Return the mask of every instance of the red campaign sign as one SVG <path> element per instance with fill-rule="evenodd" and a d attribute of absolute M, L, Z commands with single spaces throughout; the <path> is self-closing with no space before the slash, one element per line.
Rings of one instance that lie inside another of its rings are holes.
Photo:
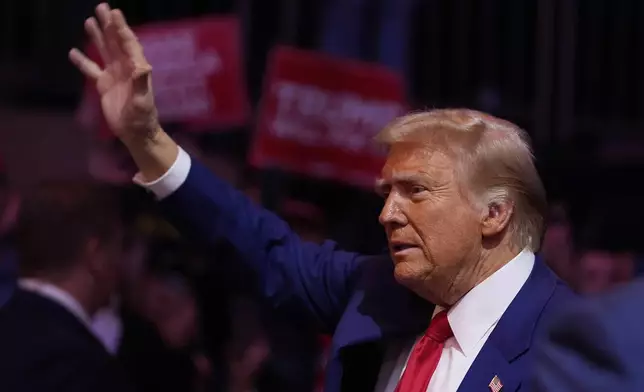
<path fill-rule="evenodd" d="M 280 47 L 272 54 L 259 113 L 258 126 L 250 156 L 251 165 L 262 168 L 278 168 L 315 177 L 336 180 L 359 186 L 371 187 L 375 178 L 379 175 L 384 161 L 384 150 L 373 142 L 373 137 L 390 121 L 405 111 L 405 91 L 402 78 L 388 69 L 377 65 L 335 58 L 322 54 L 285 47 Z"/>
<path fill-rule="evenodd" d="M 212 128 L 241 126 L 246 123 L 249 113 L 249 108 L 242 57 L 242 48 L 240 24 L 236 18 L 209 17 L 207 18 L 148 24 L 133 28 L 143 47 L 147 59 L 153 67 L 153 88 L 161 122 L 178 122 L 187 124 L 189 129 L 196 131 Z M 100 109 L 93 83 L 90 82 L 85 91 L 85 95 L 79 112 L 81 119 L 95 118 Z M 88 56 L 96 61 L 100 58 L 94 45 L 89 45 L 87 52 Z M 101 132 L 102 137 L 110 135 L 103 122 Z"/>

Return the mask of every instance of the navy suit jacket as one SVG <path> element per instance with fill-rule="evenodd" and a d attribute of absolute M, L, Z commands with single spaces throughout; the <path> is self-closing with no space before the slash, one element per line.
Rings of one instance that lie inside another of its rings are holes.
<path fill-rule="evenodd" d="M 333 334 L 331 357 L 327 366 L 326 391 L 374 391 L 386 345 L 395 339 L 415 337 L 427 328 L 435 307 L 399 284 L 393 279 L 393 264 L 387 254 L 369 256 L 341 251 L 330 241 L 320 245 L 302 242 L 277 216 L 254 205 L 240 193 L 214 176 L 194 159 L 188 177 L 179 189 L 163 200 L 162 204 L 174 223 L 186 234 L 210 241 L 225 238 L 240 252 L 242 259 L 258 272 L 262 294 L 276 307 L 285 307 L 315 320 L 322 330 Z M 538 261 L 525 285 L 506 311 L 471 367 L 458 391 L 489 391 L 488 385 L 496 374 L 501 380 L 506 392 L 518 390 L 529 375 L 533 337 L 547 314 L 571 292 L 542 262 Z"/>
<path fill-rule="evenodd" d="M 536 366 L 535 391 L 561 392 L 580 391 L 609 391 L 632 392 L 644 391 L 644 313 L 641 305 L 644 298 L 644 280 L 639 280 L 610 293 L 597 297 L 579 299 L 571 303 L 552 318 L 551 323 L 542 341 L 537 345 Z"/>
<path fill-rule="evenodd" d="M 116 360 L 109 355 L 103 346 L 77 318 L 60 305 L 39 295 L 18 288 L 14 290 L 8 302 L 0 308 L 0 392 L 33 392 L 54 391 L 77 392 L 131 392 L 130 386 Z"/>

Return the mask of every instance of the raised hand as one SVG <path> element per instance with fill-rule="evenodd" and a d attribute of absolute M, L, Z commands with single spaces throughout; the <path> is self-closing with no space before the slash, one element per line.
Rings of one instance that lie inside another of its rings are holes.
<path fill-rule="evenodd" d="M 152 68 L 145 58 L 142 47 L 134 33 L 127 24 L 121 10 L 112 10 L 106 3 L 97 5 L 96 12 L 98 20 L 92 16 L 85 21 L 85 30 L 98 50 L 105 65 L 103 69 L 79 50 L 75 48 L 69 52 L 69 58 L 81 72 L 96 83 L 96 87 L 100 96 L 102 109 L 108 125 L 115 135 L 125 141 L 142 137 L 147 137 L 159 130 L 158 118 L 152 89 L 151 76 Z"/>

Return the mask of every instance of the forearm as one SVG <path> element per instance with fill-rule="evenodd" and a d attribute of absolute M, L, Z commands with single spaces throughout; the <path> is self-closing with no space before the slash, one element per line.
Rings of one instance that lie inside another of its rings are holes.
<path fill-rule="evenodd" d="M 163 129 L 159 128 L 157 131 L 145 137 L 129 138 L 121 139 L 128 150 L 138 168 L 144 182 L 153 182 L 165 174 L 172 166 L 176 160 L 179 152 L 179 147 Z"/>

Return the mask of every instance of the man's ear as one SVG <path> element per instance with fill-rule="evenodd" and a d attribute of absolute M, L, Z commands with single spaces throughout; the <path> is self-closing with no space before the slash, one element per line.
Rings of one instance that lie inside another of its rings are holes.
<path fill-rule="evenodd" d="M 508 201 L 496 201 L 488 203 L 487 211 L 484 215 L 482 221 L 482 235 L 485 237 L 489 237 L 494 236 L 504 231 L 508 226 L 514 210 L 514 204 Z"/>

